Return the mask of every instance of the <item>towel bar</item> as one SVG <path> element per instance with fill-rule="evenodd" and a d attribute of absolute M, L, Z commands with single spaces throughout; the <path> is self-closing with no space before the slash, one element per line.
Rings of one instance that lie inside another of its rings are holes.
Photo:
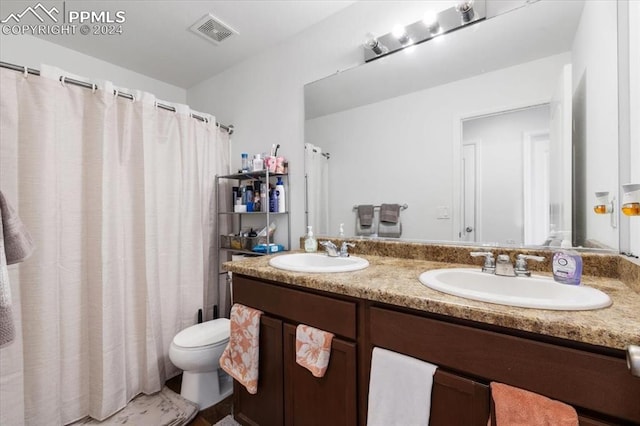
<path fill-rule="evenodd" d="M 409 209 L 408 208 L 408 204 L 405 203 L 405 204 L 400 205 L 400 209 L 403 210 Z M 374 209 L 378 209 L 382 206 L 380 205 L 373 205 Z M 357 210 L 359 206 L 360 205 L 354 205 L 353 208 L 353 210 Z"/>

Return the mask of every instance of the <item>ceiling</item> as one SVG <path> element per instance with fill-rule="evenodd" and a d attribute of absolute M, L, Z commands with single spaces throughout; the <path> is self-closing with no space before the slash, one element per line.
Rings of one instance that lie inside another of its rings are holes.
<path fill-rule="evenodd" d="M 69 11 L 109 11 L 113 17 L 119 11 L 124 11 L 125 20 L 122 24 L 122 35 L 83 35 L 78 31 L 73 35 L 53 35 L 40 37 L 57 44 L 109 62 L 185 89 L 211 77 L 301 32 L 353 3 L 351 0 L 279 0 L 191 1 L 151 1 L 83 0 L 39 1 L 46 7 L 56 6 L 65 17 L 69 17 Z M 217 45 L 191 32 L 188 28 L 209 13 L 239 32 Z M 0 4 L 0 16 L 4 19 L 11 13 L 19 13 L 29 6 L 35 7 L 38 1 L 17 1 L 3 0 Z"/>

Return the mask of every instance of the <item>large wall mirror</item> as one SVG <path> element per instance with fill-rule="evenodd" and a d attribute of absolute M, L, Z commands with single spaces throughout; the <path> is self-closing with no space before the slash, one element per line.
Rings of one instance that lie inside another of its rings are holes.
<path fill-rule="evenodd" d="M 407 208 L 399 212 L 403 230 L 400 239 L 512 246 L 557 246 L 563 239 L 578 247 L 619 250 L 618 214 L 594 215 L 595 191 L 609 191 L 611 199 L 618 198 L 618 101 L 617 4 L 611 1 L 545 0 L 521 3 L 517 8 L 401 51 L 305 85 L 305 137 L 308 221 L 320 235 L 337 235 L 342 223 L 345 236 L 356 236 L 357 205 L 406 204 Z"/>

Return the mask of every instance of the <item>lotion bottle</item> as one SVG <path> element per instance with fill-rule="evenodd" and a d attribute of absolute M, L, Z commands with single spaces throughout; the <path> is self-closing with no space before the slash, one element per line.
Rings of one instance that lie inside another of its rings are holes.
<path fill-rule="evenodd" d="M 317 250 L 317 241 L 313 234 L 312 227 L 313 226 L 307 226 L 307 234 L 305 238 L 304 243 L 305 252 L 311 253 L 315 253 Z"/>
<path fill-rule="evenodd" d="M 570 244 L 567 240 L 563 240 L 561 244 L 561 250 L 554 252 L 552 263 L 553 275 L 555 281 L 564 284 L 579 285 L 581 281 L 582 267 L 582 259 L 579 253 L 569 249 Z"/>

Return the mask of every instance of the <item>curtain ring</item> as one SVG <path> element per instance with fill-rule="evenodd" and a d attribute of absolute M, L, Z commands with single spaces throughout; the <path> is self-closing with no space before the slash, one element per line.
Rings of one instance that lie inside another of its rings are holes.
<path fill-rule="evenodd" d="M 114 89 L 113 92 L 115 98 L 116 96 L 116 99 L 119 95 L 119 91 L 118 89 Z"/>
<path fill-rule="evenodd" d="M 93 84 L 92 82 L 92 93 L 95 94 L 95 91 L 96 93 L 98 86 L 97 88 L 97 84 Z"/>
<path fill-rule="evenodd" d="M 60 81 L 62 86 L 65 87 L 66 87 L 65 81 L 66 77 L 64 76 L 60 76 Z"/>
<path fill-rule="evenodd" d="M 25 66 L 24 65 L 23 76 L 25 79 L 28 78 L 29 73 L 28 72 L 28 68 L 29 67 Z"/>

